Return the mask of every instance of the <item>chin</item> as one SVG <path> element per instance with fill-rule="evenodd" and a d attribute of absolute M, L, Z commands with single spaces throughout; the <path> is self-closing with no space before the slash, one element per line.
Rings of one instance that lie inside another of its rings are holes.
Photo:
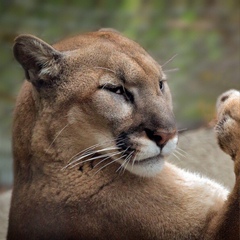
<path fill-rule="evenodd" d="M 127 165 L 126 169 L 130 172 L 136 175 L 143 177 L 147 177 L 149 178 L 154 177 L 161 172 L 162 169 L 165 161 L 163 157 L 162 156 L 160 157 L 156 157 L 144 160 L 138 161 L 140 162 L 135 161 L 134 165 Z"/>

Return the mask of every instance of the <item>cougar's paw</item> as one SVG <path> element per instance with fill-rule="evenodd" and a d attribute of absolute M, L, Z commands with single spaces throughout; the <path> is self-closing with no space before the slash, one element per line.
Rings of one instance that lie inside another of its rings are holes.
<path fill-rule="evenodd" d="M 218 142 L 221 149 L 231 156 L 233 160 L 237 160 L 235 164 L 240 161 L 240 91 L 234 90 L 230 90 L 220 95 L 217 101 L 217 116 L 218 120 L 215 128 L 217 135 Z"/>

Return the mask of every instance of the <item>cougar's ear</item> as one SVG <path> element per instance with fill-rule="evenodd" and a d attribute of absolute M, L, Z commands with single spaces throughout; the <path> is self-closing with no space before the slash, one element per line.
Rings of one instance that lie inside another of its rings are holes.
<path fill-rule="evenodd" d="M 27 80 L 28 80 L 38 87 L 39 82 L 43 83 L 49 84 L 52 79 L 57 78 L 60 72 L 60 65 L 59 63 L 62 57 L 62 53 L 58 51 L 51 46 L 40 39 L 31 35 L 20 35 L 15 39 L 15 43 L 13 49 L 14 55 L 16 59 L 22 66 L 24 68 Z"/>
<path fill-rule="evenodd" d="M 111 32 L 121 34 L 118 30 L 111 28 L 102 28 L 97 31 L 102 32 Z"/>

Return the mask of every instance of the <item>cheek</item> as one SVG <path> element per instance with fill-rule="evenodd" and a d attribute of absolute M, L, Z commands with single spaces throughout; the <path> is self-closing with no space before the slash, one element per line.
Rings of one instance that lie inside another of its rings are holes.
<path fill-rule="evenodd" d="M 121 95 L 104 93 L 105 92 L 101 93 L 96 93 L 93 99 L 93 102 L 94 108 L 98 116 L 102 117 L 109 122 L 113 123 L 118 122 L 126 121 L 126 120 L 131 118 L 132 113 L 132 109 L 131 105 L 127 103 Z"/>
<path fill-rule="evenodd" d="M 165 92 L 166 104 L 167 102 L 169 106 L 172 111 L 172 99 L 169 87 L 166 83 L 165 88 Z"/>
<path fill-rule="evenodd" d="M 65 130 L 68 130 L 67 136 L 72 142 L 72 146 L 79 150 L 80 149 L 84 149 L 96 144 L 106 142 L 112 139 L 112 132 L 110 128 L 110 124 L 106 123 L 102 118 L 97 115 L 93 116 L 94 114 L 90 108 L 88 112 L 86 112 L 86 109 L 82 110 L 79 106 L 74 106 L 68 111 L 67 118 L 69 127 Z M 71 138 L 68 137 L 71 136 Z"/>

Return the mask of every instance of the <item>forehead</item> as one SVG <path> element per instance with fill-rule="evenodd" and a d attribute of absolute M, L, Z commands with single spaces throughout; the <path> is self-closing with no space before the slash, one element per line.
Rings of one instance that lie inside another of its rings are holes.
<path fill-rule="evenodd" d="M 118 74 L 126 75 L 129 81 L 139 78 L 147 77 L 162 78 L 163 74 L 160 67 L 152 57 L 139 45 L 135 42 L 115 32 L 93 32 L 64 40 L 54 45 L 55 48 L 61 51 L 74 51 L 80 63 L 84 57 L 84 60 L 88 66 L 99 67 L 103 67 L 108 68 Z"/>

